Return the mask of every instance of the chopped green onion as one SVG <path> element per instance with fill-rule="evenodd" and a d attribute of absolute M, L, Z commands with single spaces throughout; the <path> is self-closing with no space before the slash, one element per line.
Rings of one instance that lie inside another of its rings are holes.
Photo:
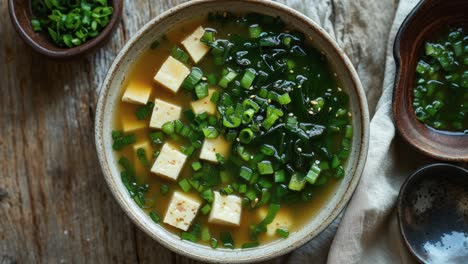
<path fill-rule="evenodd" d="M 113 146 L 112 144 L 112 146 L 115 151 L 119 151 L 120 150 L 125 146 L 132 144 L 136 142 L 136 139 L 134 135 L 133 134 L 127 135 L 126 135 L 121 131 L 112 131 Z"/>
<path fill-rule="evenodd" d="M 260 174 L 262 175 L 271 174 L 274 172 L 272 164 L 270 161 L 265 160 L 258 163 L 257 164 L 258 169 Z"/>
<path fill-rule="evenodd" d="M 182 87 L 185 89 L 190 90 L 194 89 L 197 83 L 202 79 L 203 73 L 200 68 L 196 67 L 193 67 L 191 70 L 190 74 L 185 78 L 182 84 Z"/>
<path fill-rule="evenodd" d="M 262 30 L 258 24 L 254 24 L 249 27 L 249 34 L 251 38 L 258 38 L 260 35 L 262 31 Z"/>
<path fill-rule="evenodd" d="M 218 246 L 218 241 L 214 238 L 212 236 L 210 243 L 211 248 L 216 249 Z"/>
<path fill-rule="evenodd" d="M 253 109 L 248 109 L 244 111 L 242 118 L 242 122 L 243 124 L 247 124 L 251 123 L 254 115 L 255 114 L 255 110 Z"/>
<path fill-rule="evenodd" d="M 163 124 L 161 130 L 162 128 L 162 130 L 165 134 L 170 135 L 174 134 L 175 132 L 174 122 L 173 121 L 169 121 Z"/>
<path fill-rule="evenodd" d="M 153 102 L 149 102 L 144 106 L 142 106 L 137 109 L 135 113 L 138 120 L 144 120 L 148 118 L 151 114 L 154 106 L 154 103 Z"/>
<path fill-rule="evenodd" d="M 201 82 L 195 86 L 195 92 L 198 98 L 201 99 L 207 97 L 209 93 L 208 90 L 208 84 L 204 82 Z"/>
<path fill-rule="evenodd" d="M 182 232 L 181 235 L 181 239 L 183 240 L 187 240 L 193 242 L 197 242 L 198 238 L 194 234 L 187 232 Z"/>
<path fill-rule="evenodd" d="M 316 164 L 313 164 L 310 169 L 305 178 L 310 184 L 314 184 L 319 176 L 321 171 L 320 167 Z"/>
<path fill-rule="evenodd" d="M 165 196 L 169 191 L 169 186 L 166 184 L 161 184 L 160 187 L 160 191 L 163 196 Z"/>
<path fill-rule="evenodd" d="M 267 156 L 272 156 L 276 153 L 276 149 L 272 146 L 270 145 L 264 144 L 260 146 L 260 151 Z"/>
<path fill-rule="evenodd" d="M 217 138 L 219 134 L 218 130 L 215 128 L 210 126 L 202 129 L 203 133 L 205 137 L 205 138 L 212 139 Z"/>
<path fill-rule="evenodd" d="M 234 249 L 235 245 L 231 234 L 230 232 L 221 232 L 220 235 L 220 239 L 223 244 L 224 247 L 227 248 Z"/>
<path fill-rule="evenodd" d="M 212 203 L 214 199 L 214 194 L 212 190 L 210 189 L 208 189 L 206 190 L 201 193 L 201 197 L 205 200 L 210 203 Z"/>
<path fill-rule="evenodd" d="M 201 232 L 201 241 L 206 242 L 207 242 L 211 239 L 211 235 L 209 231 L 208 227 L 204 226 Z"/>
<path fill-rule="evenodd" d="M 284 93 L 284 94 L 278 97 L 277 99 L 280 104 L 283 105 L 289 104 L 291 101 L 291 99 L 288 93 Z"/>
<path fill-rule="evenodd" d="M 218 91 L 214 91 L 216 92 L 213 92 L 212 97 L 211 95 L 210 101 L 216 104 L 217 104 L 219 100 L 220 94 Z"/>
<path fill-rule="evenodd" d="M 149 166 L 149 162 L 147 156 L 147 154 L 144 148 L 138 148 L 137 151 L 136 150 L 138 160 L 140 161 L 143 166 L 147 167 Z"/>
<path fill-rule="evenodd" d="M 238 74 L 234 71 L 229 71 L 227 74 L 222 77 L 218 83 L 218 85 L 222 87 L 223 88 L 227 88 L 227 87 L 234 79 Z"/>
<path fill-rule="evenodd" d="M 164 143 L 164 137 L 163 133 L 159 132 L 153 132 L 149 134 L 150 142 L 155 145 L 161 144 Z"/>
<path fill-rule="evenodd" d="M 174 46 L 171 51 L 171 56 L 180 61 L 184 63 L 187 63 L 189 58 L 189 54 L 185 52 L 185 51 L 180 48 L 176 46 Z"/>
<path fill-rule="evenodd" d="M 202 167 L 202 166 L 201 162 L 197 161 L 198 162 L 192 162 L 191 166 L 194 171 L 197 171 L 201 169 Z"/>
<path fill-rule="evenodd" d="M 191 186 L 188 180 L 186 179 L 184 179 L 178 182 L 178 183 L 181 188 L 184 192 L 188 192 L 191 188 Z"/>
<path fill-rule="evenodd" d="M 257 241 L 253 242 L 249 242 L 245 243 L 242 245 L 242 249 L 245 249 L 257 247 L 261 244 Z"/>
<path fill-rule="evenodd" d="M 290 190 L 297 191 L 301 191 L 305 186 L 306 181 L 305 177 L 304 177 L 298 173 L 294 173 L 291 177 L 288 187 Z"/>
<path fill-rule="evenodd" d="M 240 169 L 240 177 L 244 178 L 246 181 L 250 181 L 252 177 L 253 173 L 253 170 L 245 166 L 242 166 Z"/>
<path fill-rule="evenodd" d="M 241 142 L 246 144 L 250 143 L 254 136 L 254 135 L 251 129 L 249 128 L 245 128 L 241 130 L 239 134 L 239 139 Z"/>
<path fill-rule="evenodd" d="M 256 76 L 256 72 L 254 69 L 250 68 L 247 68 L 240 82 L 240 86 L 245 89 L 249 89 L 251 86 Z"/>
<path fill-rule="evenodd" d="M 211 30 L 205 30 L 204 34 L 203 35 L 200 39 L 200 41 L 206 44 L 208 44 L 213 43 L 215 39 L 214 36 L 215 32 Z"/>
<path fill-rule="evenodd" d="M 353 135 L 353 127 L 351 125 L 347 125 L 345 129 L 345 138 L 351 139 Z"/>
<path fill-rule="evenodd" d="M 283 228 L 279 228 L 277 229 L 276 230 L 276 234 L 284 238 L 287 238 L 289 235 L 289 231 L 287 229 Z"/>
<path fill-rule="evenodd" d="M 207 204 L 201 208 L 201 212 L 205 215 L 209 213 L 211 211 L 211 207 L 210 204 Z"/>
<path fill-rule="evenodd" d="M 156 223 L 160 223 L 161 219 L 161 218 L 155 211 L 151 211 L 149 214 L 150 218 Z"/>
<path fill-rule="evenodd" d="M 280 182 L 285 182 L 286 180 L 286 174 L 284 170 L 278 170 L 280 171 L 275 171 L 274 176 L 275 182 L 279 183 Z"/>

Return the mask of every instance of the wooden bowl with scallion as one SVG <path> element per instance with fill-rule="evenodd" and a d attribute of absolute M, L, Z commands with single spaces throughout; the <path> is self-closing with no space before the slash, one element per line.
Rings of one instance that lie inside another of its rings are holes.
<path fill-rule="evenodd" d="M 20 37 L 30 46 L 36 51 L 49 57 L 60 59 L 71 58 L 80 56 L 92 51 L 104 44 L 109 38 L 121 16 L 123 1 L 119 0 L 78 0 L 74 1 L 58 0 L 9 0 L 9 11 L 12 22 Z"/>

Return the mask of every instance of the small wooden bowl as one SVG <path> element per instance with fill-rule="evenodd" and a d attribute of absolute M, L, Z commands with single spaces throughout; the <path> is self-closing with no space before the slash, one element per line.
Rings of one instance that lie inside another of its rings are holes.
<path fill-rule="evenodd" d="M 407 17 L 403 23 L 397 34 L 394 45 L 394 55 L 396 63 L 396 73 L 395 86 L 393 98 L 393 111 L 394 121 L 400 135 L 413 146 L 424 154 L 437 159 L 450 161 L 463 162 L 468 161 L 468 136 L 461 133 L 455 133 L 438 131 L 425 125 L 416 118 L 412 104 L 413 100 L 413 91 L 416 65 L 421 53 L 425 41 L 432 38 L 445 29 L 451 26 L 462 26 L 466 28 L 468 24 L 468 1 L 464 0 L 422 0 Z"/>
<path fill-rule="evenodd" d="M 47 35 L 43 32 L 34 32 L 30 23 L 32 12 L 30 0 L 9 0 L 9 11 L 11 20 L 17 32 L 24 41 L 36 51 L 46 56 L 58 59 L 63 59 L 76 57 L 92 51 L 101 46 L 108 40 L 122 15 L 123 1 L 121 0 L 113 0 L 111 1 L 114 11 L 109 23 L 98 36 L 74 48 L 62 48 L 53 43 Z"/>

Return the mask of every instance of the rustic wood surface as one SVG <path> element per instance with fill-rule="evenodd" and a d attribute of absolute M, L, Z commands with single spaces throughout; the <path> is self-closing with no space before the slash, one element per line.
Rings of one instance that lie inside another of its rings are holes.
<path fill-rule="evenodd" d="M 18 37 L 9 19 L 7 1 L 1 0 L 0 5 L 0 229 L 0 264 L 21 263 L 198 263 L 171 252 L 152 240 L 132 224 L 113 199 L 100 172 L 94 145 L 93 122 L 95 107 L 100 85 L 114 57 L 126 41 L 144 24 L 167 9 L 184 1 L 180 0 L 125 0 L 123 17 L 112 39 L 96 53 L 73 61 L 53 61 L 35 53 Z M 323 15 L 312 12 L 308 14 L 320 24 L 324 18 L 332 18 L 332 24 L 322 24 L 338 41 L 347 52 L 360 55 L 350 57 L 360 73 L 360 63 L 372 63 L 378 66 L 373 71 L 378 75 L 376 80 L 362 80 L 365 86 L 381 85 L 384 61 L 384 52 L 363 49 L 359 42 L 351 41 L 354 34 L 367 27 L 363 21 L 356 18 L 360 11 L 354 6 L 355 15 L 349 17 L 345 16 L 350 1 L 311 0 L 294 1 L 283 1 L 292 6 L 317 5 L 324 7 Z M 308 251 L 315 255 L 317 262 L 323 262 L 338 222 L 336 222 L 308 247 L 321 249 Z M 396 4 L 395 0 L 384 0 L 376 6 L 370 3 L 372 9 L 381 10 L 376 23 L 387 23 L 389 28 Z M 385 45 L 388 32 L 384 30 L 372 40 L 377 45 Z M 367 89 L 368 96 L 377 97 L 378 91 Z M 269 263 L 282 263 L 288 260 L 286 256 Z"/>

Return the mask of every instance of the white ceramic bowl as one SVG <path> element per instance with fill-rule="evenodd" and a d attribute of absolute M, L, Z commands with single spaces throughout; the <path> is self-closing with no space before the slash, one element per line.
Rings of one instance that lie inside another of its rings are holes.
<path fill-rule="evenodd" d="M 154 239 L 174 252 L 199 260 L 213 262 L 241 263 L 265 260 L 287 253 L 299 247 L 315 237 L 329 225 L 338 215 L 346 205 L 353 193 L 359 181 L 366 159 L 368 149 L 369 127 L 369 119 L 365 95 L 356 72 L 350 61 L 344 53 L 322 28 L 300 13 L 280 4 L 269 1 L 243 0 L 203 0 L 189 2 L 175 7 L 165 12 L 148 23 L 132 37 L 118 54 L 111 67 L 102 85 L 97 108 L 95 124 L 95 134 L 96 146 L 102 170 L 109 187 L 119 204 L 136 225 Z M 346 176 L 340 183 L 336 191 L 317 214 L 299 231 L 291 233 L 288 238 L 279 240 L 251 249 L 213 249 L 183 240 L 153 222 L 145 212 L 136 205 L 129 195 L 121 180 L 116 158 L 113 153 L 111 134 L 114 114 L 116 106 L 120 101 L 119 92 L 127 74 L 135 61 L 150 45 L 154 40 L 159 38 L 176 24 L 209 13 L 207 12 L 226 11 L 236 13 L 244 13 L 253 11 L 279 17 L 287 24 L 301 31 L 312 38 L 314 46 L 323 52 L 342 81 L 344 88 L 350 96 L 350 104 L 353 117 L 354 134 L 352 142 L 352 151 L 346 166 Z"/>

